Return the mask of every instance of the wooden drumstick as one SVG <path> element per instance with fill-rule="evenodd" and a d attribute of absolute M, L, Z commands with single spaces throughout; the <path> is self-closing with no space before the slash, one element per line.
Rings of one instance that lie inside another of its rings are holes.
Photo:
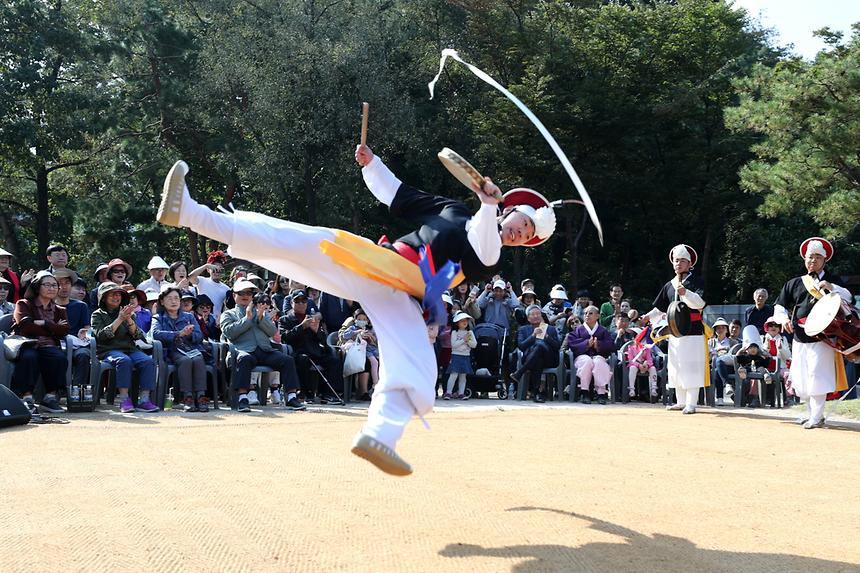
<path fill-rule="evenodd" d="M 361 131 L 360 142 L 362 146 L 366 145 L 368 123 L 369 109 L 369 103 L 363 101 L 362 106 L 362 116 Z"/>

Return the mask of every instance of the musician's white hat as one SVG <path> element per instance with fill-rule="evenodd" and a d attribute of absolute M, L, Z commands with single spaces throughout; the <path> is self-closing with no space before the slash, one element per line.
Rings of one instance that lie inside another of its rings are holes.
<path fill-rule="evenodd" d="M 808 253 L 818 254 L 824 257 L 827 262 L 833 257 L 834 249 L 831 243 L 822 237 L 812 237 L 805 240 L 800 246 L 800 254 L 804 259 Z"/>
<path fill-rule="evenodd" d="M 669 251 L 669 259 L 670 263 L 675 259 L 685 259 L 690 261 L 691 266 L 695 266 L 697 262 L 698 256 L 695 250 L 691 246 L 684 244 L 678 244 Z"/>
<path fill-rule="evenodd" d="M 535 228 L 535 236 L 523 245 L 525 246 L 536 246 L 545 242 L 554 232 L 556 225 L 556 218 L 553 208 L 548 200 L 541 194 L 533 190 L 525 188 L 514 188 L 503 195 L 505 208 L 513 207 L 514 210 L 522 213 L 531 219 Z"/>

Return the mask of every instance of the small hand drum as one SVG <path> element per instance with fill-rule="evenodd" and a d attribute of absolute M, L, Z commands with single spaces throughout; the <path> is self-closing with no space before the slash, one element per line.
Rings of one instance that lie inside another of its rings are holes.
<path fill-rule="evenodd" d="M 803 324 L 804 331 L 807 335 L 818 338 L 846 356 L 851 361 L 860 361 L 860 328 L 851 323 L 851 316 L 859 311 L 858 309 L 844 302 L 837 293 L 829 293 L 816 302 Z"/>
<path fill-rule="evenodd" d="M 453 175 L 462 183 L 474 192 L 478 192 L 482 189 L 484 182 L 483 176 L 466 160 L 456 152 L 447 147 L 440 151 L 437 155 L 441 162 L 449 171 Z M 499 192 L 496 197 L 501 200 L 501 193 Z"/>
<path fill-rule="evenodd" d="M 678 337 L 686 336 L 690 333 L 692 324 L 691 311 L 687 304 L 682 301 L 673 301 L 669 306 L 667 313 L 668 328 L 673 336 Z"/>

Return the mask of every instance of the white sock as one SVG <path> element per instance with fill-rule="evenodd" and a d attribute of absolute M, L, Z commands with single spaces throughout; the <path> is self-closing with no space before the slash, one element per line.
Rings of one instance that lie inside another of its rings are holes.
<path fill-rule="evenodd" d="M 149 400 L 150 395 L 150 391 L 148 390 L 141 390 L 139 396 L 139 401 L 141 402 L 145 402 Z"/>
<path fill-rule="evenodd" d="M 247 393 L 241 393 L 238 395 L 238 399 L 240 400 L 244 398 L 247 399 Z"/>
<path fill-rule="evenodd" d="M 373 394 L 368 413 L 368 418 L 362 430 L 364 434 L 374 438 L 393 449 L 405 430 L 414 413 L 414 409 L 410 400 L 404 390 L 394 390 L 384 392 L 378 391 Z"/>
<path fill-rule="evenodd" d="M 297 396 L 296 392 L 288 392 L 287 395 L 286 400 L 289 401 L 297 397 Z"/>

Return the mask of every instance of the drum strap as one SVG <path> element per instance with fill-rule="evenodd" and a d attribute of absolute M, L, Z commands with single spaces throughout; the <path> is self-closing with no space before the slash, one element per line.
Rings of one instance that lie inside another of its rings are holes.
<path fill-rule="evenodd" d="M 812 296 L 818 300 L 822 298 L 823 294 L 817 287 L 813 278 L 808 275 L 803 275 L 802 280 L 803 284 L 806 289 Z"/>

